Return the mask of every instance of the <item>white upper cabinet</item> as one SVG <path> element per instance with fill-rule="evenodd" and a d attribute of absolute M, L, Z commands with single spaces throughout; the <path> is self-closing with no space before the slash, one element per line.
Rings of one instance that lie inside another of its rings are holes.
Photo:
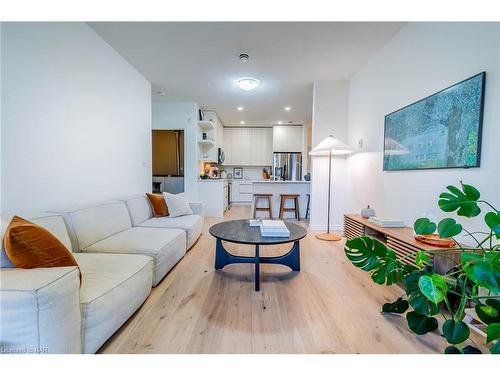
<path fill-rule="evenodd" d="M 225 165 L 260 166 L 267 166 L 272 165 L 272 128 L 224 128 L 224 143 L 223 148 L 226 156 Z"/>
<path fill-rule="evenodd" d="M 303 133 L 302 126 L 273 126 L 273 152 L 302 152 Z"/>

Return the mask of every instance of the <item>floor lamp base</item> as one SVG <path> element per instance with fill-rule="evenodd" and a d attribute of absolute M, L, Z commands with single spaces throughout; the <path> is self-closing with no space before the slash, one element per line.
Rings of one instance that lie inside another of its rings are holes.
<path fill-rule="evenodd" d="M 338 241 L 342 239 L 343 238 L 339 235 L 334 233 L 324 233 L 316 235 L 316 238 L 327 241 Z"/>

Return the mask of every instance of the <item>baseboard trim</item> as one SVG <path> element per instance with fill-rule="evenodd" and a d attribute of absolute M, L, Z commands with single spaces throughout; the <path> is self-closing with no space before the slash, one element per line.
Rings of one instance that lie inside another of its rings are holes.
<path fill-rule="evenodd" d="M 326 225 L 316 224 L 311 225 L 310 223 L 309 228 L 310 230 L 319 231 L 325 231 L 327 230 L 327 226 Z M 331 227 L 330 225 L 330 230 L 332 230 L 338 232 L 343 232 L 343 227 L 340 225 L 332 225 Z"/>

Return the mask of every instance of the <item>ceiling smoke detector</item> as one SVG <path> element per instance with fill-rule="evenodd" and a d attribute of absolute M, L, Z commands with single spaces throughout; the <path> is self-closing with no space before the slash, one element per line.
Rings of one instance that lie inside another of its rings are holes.
<path fill-rule="evenodd" d="M 161 91 L 157 91 L 156 93 L 160 96 L 162 96 L 162 97 L 166 96 L 165 92 Z"/>
<path fill-rule="evenodd" d="M 240 62 L 244 63 L 248 62 L 249 58 L 249 55 L 245 53 L 243 53 L 239 55 L 239 58 Z"/>

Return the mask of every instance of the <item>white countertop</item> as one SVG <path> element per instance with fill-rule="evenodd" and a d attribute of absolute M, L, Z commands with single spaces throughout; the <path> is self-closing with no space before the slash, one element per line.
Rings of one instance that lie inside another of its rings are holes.
<path fill-rule="evenodd" d="M 226 178 L 215 178 L 203 179 L 199 178 L 198 181 L 201 182 L 219 182 L 228 181 L 228 179 Z"/>
<path fill-rule="evenodd" d="M 310 181 L 289 181 L 291 180 L 283 181 L 265 180 L 260 180 L 258 181 L 253 181 L 253 183 L 259 183 L 278 184 L 310 184 Z"/>

